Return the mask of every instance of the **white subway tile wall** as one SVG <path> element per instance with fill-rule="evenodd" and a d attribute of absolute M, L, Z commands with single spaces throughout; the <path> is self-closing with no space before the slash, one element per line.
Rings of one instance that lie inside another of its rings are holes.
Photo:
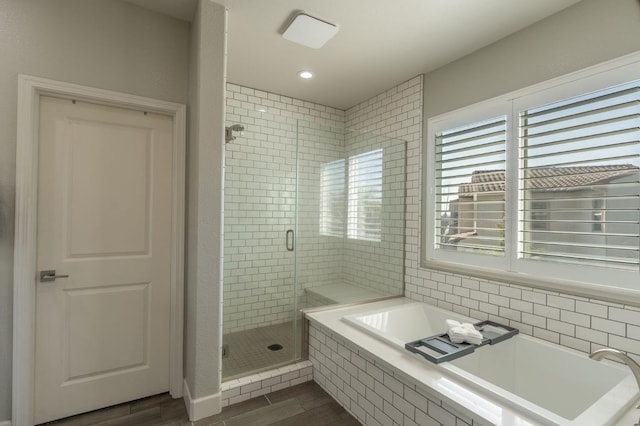
<path fill-rule="evenodd" d="M 225 145 L 224 306 L 224 333 L 234 332 L 292 320 L 294 316 L 294 297 L 298 297 L 297 309 L 308 307 L 306 288 L 346 282 L 387 294 L 401 295 L 403 291 L 405 146 L 404 142 L 379 135 L 364 135 L 360 132 L 345 131 L 345 112 L 332 108 L 228 83 L 226 125 L 241 124 L 245 126 L 244 133 L 235 132 L 236 139 Z M 320 234 L 320 175 L 322 165 L 376 147 L 385 149 L 383 192 L 382 242 L 372 243 Z M 285 232 L 290 229 L 296 231 L 296 252 L 285 251 Z M 294 273 L 297 273 L 298 289 L 294 290 Z M 297 229 L 295 206 L 297 196 Z"/>
<path fill-rule="evenodd" d="M 422 130 L 422 77 L 417 77 L 346 111 L 348 128 L 380 133 L 390 137 L 401 138 L 407 140 L 407 182 L 405 246 L 405 296 L 479 319 L 492 319 L 519 328 L 521 332 L 585 352 L 589 352 L 604 347 L 610 347 L 629 352 L 631 356 L 640 361 L 640 308 L 567 294 L 484 280 L 462 275 L 445 273 L 420 267 L 421 215 L 420 208 L 421 186 Z"/>
<path fill-rule="evenodd" d="M 455 408 L 422 387 L 414 380 L 400 373 L 380 360 L 359 349 L 352 343 L 311 322 L 309 341 L 309 358 L 314 367 L 313 377 L 330 395 L 361 422 L 367 426 L 428 425 L 442 425 L 459 426 L 488 424 L 477 420 L 472 420 L 471 413 L 461 408 Z"/>
<path fill-rule="evenodd" d="M 524 333 L 586 352 L 607 346 L 631 352 L 632 356 L 640 360 L 640 309 L 599 300 L 518 286 L 505 283 L 482 280 L 462 275 L 444 273 L 420 267 L 420 220 L 422 137 L 422 77 L 417 77 L 346 111 L 347 127 L 407 140 L 407 182 L 405 248 L 405 296 L 415 300 L 427 302 L 465 315 L 505 322 Z"/>
<path fill-rule="evenodd" d="M 405 181 L 405 175 L 419 173 L 419 151 L 415 149 L 420 143 L 422 131 L 422 76 L 417 76 L 397 86 L 351 108 L 346 111 L 346 128 L 354 132 L 354 137 L 349 139 L 348 153 L 361 151 L 363 142 L 357 135 L 364 134 L 385 137 L 388 145 L 397 148 L 402 148 L 402 155 L 399 150 L 392 154 L 393 161 L 406 163 L 401 168 L 399 164 L 392 164 L 398 170 L 403 170 L 403 174 L 386 180 L 384 222 L 382 242 L 350 241 L 346 242 L 349 269 L 346 273 L 350 282 L 379 290 L 385 289 L 392 294 L 402 294 L 404 276 L 405 260 L 396 256 L 405 256 L 405 220 L 416 214 L 419 197 L 412 185 L 416 185 L 420 182 Z"/>
<path fill-rule="evenodd" d="M 301 176 L 314 172 L 321 160 L 335 158 L 344 149 L 340 131 L 337 141 L 332 129 L 344 127 L 344 111 L 229 83 L 227 87 L 227 106 L 226 125 L 241 124 L 245 127 L 244 133 L 235 132 L 236 139 L 225 145 L 224 234 L 224 332 L 233 332 L 292 320 L 294 316 L 294 253 L 285 250 L 285 232 L 295 226 L 295 206 L 297 193 L 301 198 L 300 231 L 304 233 L 309 220 L 304 216 L 312 213 L 317 217 L 317 203 L 315 210 L 306 207 L 319 197 L 319 191 L 304 178 L 300 180 L 300 192 L 296 186 L 296 154 L 301 156 Z M 321 270 L 339 273 L 329 267 L 341 258 L 341 249 L 327 246 L 330 242 L 313 241 L 298 252 L 299 261 L 305 266 L 305 259 L 315 258 L 319 265 L 316 269 L 308 267 L 305 273 L 311 276 Z M 299 123 L 303 120 L 306 124 L 299 130 Z M 302 143 L 297 147 L 298 132 Z"/>
<path fill-rule="evenodd" d="M 343 280 L 356 285 L 391 295 L 402 295 L 404 278 L 404 227 L 406 159 L 406 144 L 404 140 L 378 135 L 374 132 L 350 131 L 346 137 L 346 156 L 349 158 L 382 148 L 382 190 L 380 220 L 380 241 L 349 238 L 344 240 Z"/>
<path fill-rule="evenodd" d="M 221 388 L 222 396 L 222 407 L 235 404 L 263 395 L 303 383 L 312 380 L 313 374 L 312 363 L 308 360 L 275 369 L 233 380 L 228 381 L 223 383 Z"/>
<path fill-rule="evenodd" d="M 422 76 L 418 76 L 344 112 L 230 84 L 228 88 L 228 124 L 242 122 L 249 126 L 256 125 L 256 140 L 266 144 L 264 150 L 254 151 L 251 158 L 239 153 L 237 161 L 247 161 L 240 175 L 245 175 L 273 149 L 287 151 L 294 118 L 333 128 L 344 128 L 407 141 L 405 228 L 404 293 L 407 297 L 480 319 L 492 319 L 518 328 L 523 333 L 586 352 L 607 346 L 627 351 L 640 362 L 640 308 L 557 292 L 547 291 L 420 268 L 420 221 L 422 134 Z M 386 372 L 367 368 L 367 360 L 343 342 L 341 349 L 331 337 L 319 342 L 317 329 L 312 339 L 310 353 L 315 367 L 314 378 L 365 424 L 391 424 L 402 416 L 403 424 L 471 424 L 471 420 L 437 399 L 422 395 L 419 404 L 411 404 L 411 396 L 418 393 L 405 379 Z M 278 284 L 292 277 L 282 270 L 282 255 L 274 260 L 271 252 L 252 260 L 248 253 L 260 253 L 262 237 L 284 241 L 282 221 L 264 229 L 247 229 L 233 220 L 225 225 L 225 237 L 234 232 L 225 247 L 225 258 L 230 255 L 237 269 L 225 268 L 225 303 L 225 331 L 236 330 L 271 321 L 283 321 L 286 315 L 277 309 L 280 296 L 291 304 L 292 288 Z M 332 245 L 331 240 L 318 237 L 312 250 L 305 254 L 310 262 L 313 257 L 326 256 L 316 271 L 308 264 L 308 277 L 301 278 L 304 285 L 312 285 L 321 271 L 347 267 L 335 259 L 347 256 L 340 244 Z M 300 184 L 310 196 L 301 208 L 301 229 L 308 226 L 308 233 L 317 231 L 317 196 L 313 179 L 304 177 Z M 385 254 L 381 251 L 373 263 L 370 255 L 349 257 L 349 268 L 362 271 L 384 261 Z M 289 197 L 286 177 L 277 176 L 282 179 L 278 184 L 280 203 Z M 237 203 L 243 204 L 241 191 L 255 191 L 249 180 L 231 196 L 238 196 Z M 257 288 L 240 278 L 251 272 L 258 276 Z M 331 370 L 336 363 L 335 359 L 343 360 L 339 368 L 352 371 L 346 375 Z M 257 106 L 267 107 L 268 120 L 264 120 Z M 267 210 L 271 202 L 266 199 L 263 205 L 253 207 L 260 211 Z M 305 164 L 304 168 L 316 174 L 315 165 Z M 261 280 L 276 280 L 261 288 Z M 321 350 L 331 344 L 329 357 Z M 398 384 L 391 379 L 400 379 L 403 395 Z M 249 235 L 249 243 L 239 237 Z M 376 275 L 384 276 L 384 266 Z M 313 148 L 309 147 L 310 159 L 314 155 Z M 228 144 L 227 155 L 234 155 Z"/>

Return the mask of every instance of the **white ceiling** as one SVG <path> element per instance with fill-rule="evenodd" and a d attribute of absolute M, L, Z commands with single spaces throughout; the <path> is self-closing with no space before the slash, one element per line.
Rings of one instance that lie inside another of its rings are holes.
<path fill-rule="evenodd" d="M 580 1 L 576 0 L 228 0 L 220 0 L 228 9 L 228 81 L 238 84 L 343 109 L 350 107 L 419 74 L 435 69 L 530 25 Z M 321 48 L 316 50 L 296 44 L 283 38 L 281 33 L 292 14 L 297 11 L 302 11 L 339 26 L 339 32 Z M 186 20 L 193 16 L 196 0 L 125 0 L 132 3 Z M 316 75 L 314 79 L 306 81 L 297 77 L 297 72 L 304 69 L 312 70 Z"/>

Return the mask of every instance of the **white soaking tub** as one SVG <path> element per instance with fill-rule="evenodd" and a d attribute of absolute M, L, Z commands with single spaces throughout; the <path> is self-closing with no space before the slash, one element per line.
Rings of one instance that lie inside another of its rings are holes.
<path fill-rule="evenodd" d="M 435 364 L 425 359 L 425 366 L 442 370 L 460 380 L 475 391 L 495 398 L 545 425 L 601 426 L 614 424 L 632 405 L 640 395 L 635 379 L 627 367 L 618 363 L 592 361 L 586 354 L 527 336 L 517 335 L 500 343 L 479 347 L 472 353 L 452 361 Z M 375 337 L 404 350 L 404 343 L 446 332 L 446 319 L 470 322 L 479 322 L 430 305 L 419 303 L 410 303 L 344 316 L 343 321 Z"/>

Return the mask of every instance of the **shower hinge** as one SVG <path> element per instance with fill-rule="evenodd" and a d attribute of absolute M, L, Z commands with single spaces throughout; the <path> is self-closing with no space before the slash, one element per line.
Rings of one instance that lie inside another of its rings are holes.
<path fill-rule="evenodd" d="M 223 344 L 222 349 L 222 358 L 227 358 L 229 355 L 229 345 L 227 344 Z"/>

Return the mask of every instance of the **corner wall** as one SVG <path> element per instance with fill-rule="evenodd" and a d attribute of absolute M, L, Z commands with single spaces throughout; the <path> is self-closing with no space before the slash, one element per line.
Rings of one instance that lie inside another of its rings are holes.
<path fill-rule="evenodd" d="M 209 0 L 200 0 L 191 30 L 189 95 L 190 101 L 190 132 L 188 152 L 187 246 L 185 332 L 185 398 L 190 419 L 196 420 L 218 413 L 221 409 L 221 382 L 220 361 L 222 345 L 222 210 L 224 122 L 225 103 L 227 12 L 224 7 Z"/>

